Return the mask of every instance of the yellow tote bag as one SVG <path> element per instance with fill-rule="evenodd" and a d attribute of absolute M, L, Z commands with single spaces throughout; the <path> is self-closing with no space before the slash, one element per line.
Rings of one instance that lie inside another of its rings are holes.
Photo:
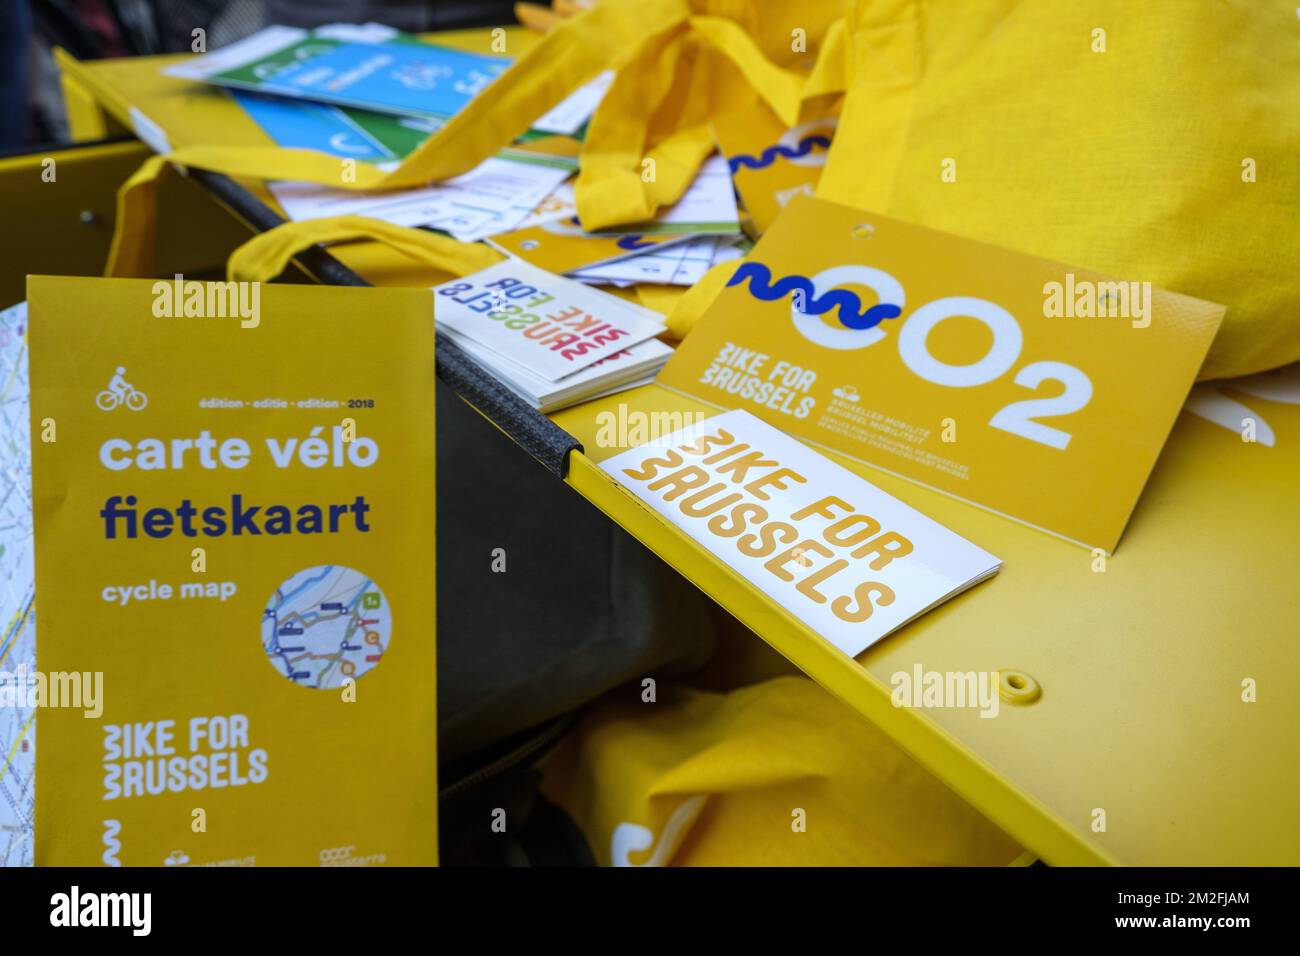
<path fill-rule="evenodd" d="M 545 770 L 542 790 L 576 819 L 600 864 L 622 866 L 723 865 L 1007 865 L 1029 861 L 1025 852 L 882 734 L 809 679 L 791 676 L 774 678 L 724 694 L 661 683 L 655 703 L 642 702 L 640 687 L 611 693 L 590 709 Z"/>
<path fill-rule="evenodd" d="M 465 173 L 517 138 L 531 122 L 601 70 L 617 69 L 616 78 L 590 124 L 580 158 L 582 169 L 576 189 L 580 217 L 589 230 L 644 220 L 681 195 L 713 146 L 707 118 L 713 105 L 739 84 L 749 85 L 782 118 L 792 125 L 799 117 L 807 77 L 817 61 L 817 43 L 842 13 L 842 0 L 780 0 L 608 0 L 558 26 L 391 172 L 305 149 L 189 146 L 150 160 L 119 190 L 117 227 L 106 271 L 107 275 L 145 275 L 150 271 L 156 181 L 171 164 L 207 169 L 239 177 L 309 181 L 347 190 L 400 189 Z M 824 94 L 824 73 L 809 90 L 811 96 Z"/>
<path fill-rule="evenodd" d="M 1300 20 L 1294 0 L 1226 0 L 1189 4 L 1096 0 L 1086 4 L 1004 0 L 853 0 L 835 51 L 823 51 L 826 72 L 841 70 L 848 87 L 840 122 L 817 193 L 826 199 L 1225 304 L 1228 313 L 1200 377 L 1237 376 L 1300 360 Z"/>
<path fill-rule="evenodd" d="M 452 276 L 462 276 L 483 270 L 501 261 L 504 257 L 486 245 L 460 243 L 453 239 L 424 230 L 403 227 L 369 217 L 350 215 L 297 222 L 288 222 L 258 235 L 236 249 L 227 260 L 228 279 L 235 281 L 270 281 L 283 272 L 294 255 L 313 245 L 367 239 L 383 242 L 410 258 Z"/>

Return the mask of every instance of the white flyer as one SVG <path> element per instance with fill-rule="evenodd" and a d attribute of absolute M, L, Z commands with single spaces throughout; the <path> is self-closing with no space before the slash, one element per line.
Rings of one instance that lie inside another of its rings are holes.
<path fill-rule="evenodd" d="M 563 135 L 573 135 L 587 122 L 605 95 L 614 78 L 614 71 L 606 70 L 581 86 L 532 124 L 532 129 Z"/>
<path fill-rule="evenodd" d="M 642 231 L 646 233 L 673 232 L 732 235 L 741 232 L 734 187 L 727 160 L 720 155 L 714 155 L 703 163 L 695 179 L 677 202 L 663 210 Z"/>
<path fill-rule="evenodd" d="M 730 237 L 704 236 L 678 243 L 657 245 L 640 254 L 569 273 L 571 277 L 585 282 L 617 284 L 624 283 L 648 283 L 689 286 L 699 281 L 712 265 L 743 256 L 743 251 L 735 247 Z"/>
<path fill-rule="evenodd" d="M 342 190 L 311 183 L 288 181 L 272 183 L 270 188 L 289 219 L 299 221 L 342 215 L 364 215 L 405 226 L 428 226 L 444 229 L 463 241 L 472 241 L 494 232 L 512 229 L 571 175 L 568 170 L 493 157 L 463 175 L 424 187 L 395 191 L 361 192 Z"/>
<path fill-rule="evenodd" d="M 616 481 L 838 649 L 852 657 L 930 609 L 1000 570 L 997 558 L 774 427 L 741 409 L 721 414 L 605 460 L 601 467 Z"/>

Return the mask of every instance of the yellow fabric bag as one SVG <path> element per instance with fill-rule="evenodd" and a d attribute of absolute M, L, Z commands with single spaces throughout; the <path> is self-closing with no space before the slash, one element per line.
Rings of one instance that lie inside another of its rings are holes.
<path fill-rule="evenodd" d="M 589 230 L 644 220 L 681 196 L 712 147 L 708 118 L 713 103 L 744 84 L 753 89 L 775 113 L 792 126 L 798 120 L 806 79 L 818 60 L 816 43 L 842 14 L 842 0 L 781 0 L 608 0 L 558 26 L 391 172 L 302 149 L 190 146 L 150 160 L 119 190 L 117 226 L 106 275 L 147 275 L 150 260 L 156 183 L 168 163 L 216 171 L 239 177 L 309 181 L 347 190 L 378 190 L 410 187 L 464 173 L 517 138 L 536 118 L 603 69 L 617 69 L 616 79 L 592 119 L 580 156 L 582 170 L 575 190 L 581 219 Z M 808 88 L 811 96 L 824 94 L 824 75 Z"/>
<path fill-rule="evenodd" d="M 1300 359 L 1300 49 L 1300 20 L 1294 0 L 1222 0 L 1212 3 L 1180 4 L 1101 0 L 1086 4 L 998 0 L 852 0 L 840 49 L 822 54 L 843 61 L 848 93 L 817 195 L 842 203 L 1224 304 L 1228 314 L 1200 376 L 1208 379 L 1252 373 Z"/>
<path fill-rule="evenodd" d="M 723 694 L 661 684 L 656 703 L 642 702 L 639 688 L 613 692 L 590 709 L 545 769 L 542 790 L 576 819 L 601 865 L 1004 865 L 1029 862 L 1025 852 L 868 723 L 807 678 L 777 677 Z"/>
<path fill-rule="evenodd" d="M 258 235 L 236 249 L 227 261 L 228 280 L 237 281 L 270 281 L 283 272 L 294 255 L 313 245 L 367 239 L 384 242 L 406 256 L 449 275 L 458 277 L 483 270 L 501 261 L 503 256 L 485 245 L 460 243 L 453 239 L 424 230 L 409 228 L 364 216 L 348 215 L 297 222 L 288 222 Z"/>

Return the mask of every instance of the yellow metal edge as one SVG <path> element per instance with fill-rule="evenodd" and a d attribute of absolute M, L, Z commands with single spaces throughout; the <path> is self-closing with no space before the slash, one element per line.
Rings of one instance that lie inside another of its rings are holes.
<path fill-rule="evenodd" d="M 67 73 L 61 73 L 60 80 L 70 137 L 75 143 L 103 139 L 109 135 L 108 119 L 91 92 L 78 79 Z"/>
<path fill-rule="evenodd" d="M 83 63 L 61 48 L 56 47 L 53 51 L 55 61 L 60 73 L 60 82 L 69 116 L 70 126 L 74 140 L 101 138 L 111 132 L 132 130 L 129 107 L 105 84 L 99 83 Z"/>
<path fill-rule="evenodd" d="M 1050 810 L 1015 787 L 950 734 L 914 709 L 894 707 L 889 690 L 855 660 L 843 654 L 737 575 L 724 564 L 610 478 L 593 460 L 578 451 L 571 452 L 566 483 L 733 615 L 814 680 L 892 738 L 938 778 L 1036 856 L 1056 866 L 1120 865 L 1110 854 L 1080 836 Z"/>
<path fill-rule="evenodd" d="M 104 158 L 112 159 L 127 158 L 133 153 L 139 153 L 142 159 L 149 153 L 140 141 L 131 139 L 118 142 L 98 143 L 74 146 L 63 148 L 51 155 L 58 157 L 60 162 Z M 12 154 L 0 157 L 0 171 L 37 164 L 47 154 L 37 149 L 32 152 Z"/>

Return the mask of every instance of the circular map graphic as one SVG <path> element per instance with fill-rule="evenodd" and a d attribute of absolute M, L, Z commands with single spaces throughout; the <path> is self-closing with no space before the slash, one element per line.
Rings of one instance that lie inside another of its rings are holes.
<path fill-rule="evenodd" d="M 357 680 L 380 662 L 390 640 L 392 621 L 387 599 L 371 578 L 354 569 L 337 565 L 323 565 L 298 572 L 277 588 L 265 608 L 262 626 L 262 643 L 267 657 L 282 676 L 301 686 L 317 689 L 337 689 L 348 679 Z"/>

